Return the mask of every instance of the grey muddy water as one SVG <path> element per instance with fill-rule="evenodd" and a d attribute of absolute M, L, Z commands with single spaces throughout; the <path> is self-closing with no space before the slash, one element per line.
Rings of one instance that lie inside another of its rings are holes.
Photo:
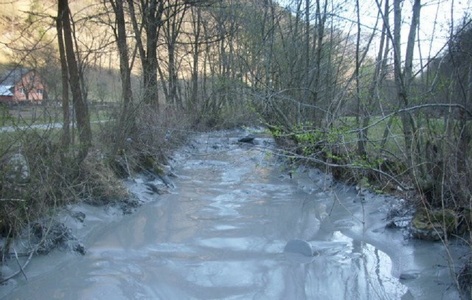
<path fill-rule="evenodd" d="M 85 223 L 66 220 L 87 248 L 86 256 L 58 251 L 34 259 L 25 271 L 29 280 L 19 276 L 0 289 L 1 296 L 7 299 L 459 299 L 451 280 L 445 248 L 440 244 L 426 243 L 405 239 L 400 230 L 385 229 L 385 215 L 392 199 L 388 197 L 358 195 L 353 188 L 336 184 L 320 171 L 298 168 L 290 177 L 272 151 L 274 145 L 270 138 L 258 137 L 254 145 L 236 142 L 247 133 L 240 131 L 202 134 L 176 153 L 174 171 L 178 176 L 170 194 L 158 196 L 147 194 L 142 177 L 129 181 L 127 186 L 146 202 L 134 214 L 122 216 L 117 210 L 82 205 L 71 209 L 86 213 Z M 462 248 L 450 246 L 451 258 L 459 257 Z"/>

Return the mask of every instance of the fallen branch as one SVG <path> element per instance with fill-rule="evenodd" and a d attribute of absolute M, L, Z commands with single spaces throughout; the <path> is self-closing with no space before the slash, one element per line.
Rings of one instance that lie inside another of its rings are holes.
<path fill-rule="evenodd" d="M 312 156 L 310 157 L 299 155 L 295 153 L 284 150 L 280 151 L 276 151 L 272 150 L 275 154 L 282 157 L 303 159 L 310 161 L 321 164 L 325 166 L 332 167 L 336 167 L 352 169 L 363 170 L 369 170 L 380 174 L 387 177 L 391 180 L 395 182 L 398 186 L 400 188 L 404 191 L 410 190 L 413 188 L 406 186 L 396 178 L 388 173 L 376 168 L 369 167 L 356 165 L 352 164 L 339 164 L 327 162 Z"/>
<path fill-rule="evenodd" d="M 24 270 L 19 261 L 17 252 L 15 248 L 12 250 L 14 250 L 16 261 L 18 265 L 20 268 L 21 273 L 22 273 L 26 280 L 28 280 L 28 279 L 24 271 Z"/>
<path fill-rule="evenodd" d="M 24 271 L 24 270 L 30 262 L 33 256 L 37 249 L 36 248 L 30 252 L 28 258 L 24 264 L 22 266 L 19 262 L 17 254 L 16 257 L 18 265 L 19 263 L 20 268 L 21 269 L 7 277 L 3 278 L 0 279 L 0 284 L 1 284 L 15 277 L 19 274 L 22 273 L 25 277 L 27 279 L 26 275 Z M 15 253 L 16 255 L 16 250 L 15 249 Z"/>
<path fill-rule="evenodd" d="M 365 221 L 360 219 L 361 218 L 356 217 L 353 212 L 349 210 L 350 209 L 346 207 L 339 198 L 336 192 L 333 193 L 333 194 L 336 199 L 337 203 L 350 214 L 352 218 L 353 218 L 359 222 L 364 226 L 365 226 Z M 361 203 L 363 212 L 363 216 L 365 217 L 364 212 L 364 206 L 362 200 Z M 334 205 L 333 206 L 334 208 Z"/>
<path fill-rule="evenodd" d="M 6 201 L 19 202 L 23 202 L 26 200 L 22 199 L 19 199 L 11 198 L 9 199 L 0 199 L 0 201 Z"/>

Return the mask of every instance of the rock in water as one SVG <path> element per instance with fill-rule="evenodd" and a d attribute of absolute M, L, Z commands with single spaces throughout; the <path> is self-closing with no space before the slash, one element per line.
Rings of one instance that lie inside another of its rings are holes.
<path fill-rule="evenodd" d="M 440 241 L 447 235 L 451 236 L 451 235 L 455 234 L 458 226 L 458 216 L 453 210 L 449 209 L 438 210 L 420 209 L 416 211 L 416 212 L 411 223 L 411 232 L 413 237 L 420 239 L 434 241 Z"/>
<path fill-rule="evenodd" d="M 410 271 L 409 272 L 405 272 L 400 274 L 399 279 L 404 280 L 410 280 L 415 279 L 419 277 L 419 273 L 418 272 Z"/>
<path fill-rule="evenodd" d="M 247 143 L 254 143 L 255 136 L 253 135 L 246 135 L 248 136 L 239 139 L 238 142 Z"/>
<path fill-rule="evenodd" d="M 301 254 L 305 256 L 313 256 L 313 250 L 310 244 L 304 240 L 296 239 L 292 240 L 290 240 L 286 245 L 284 249 L 284 252 Z"/>

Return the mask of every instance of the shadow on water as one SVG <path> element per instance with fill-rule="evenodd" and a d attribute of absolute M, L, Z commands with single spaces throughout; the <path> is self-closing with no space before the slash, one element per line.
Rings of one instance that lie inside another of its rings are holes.
<path fill-rule="evenodd" d="M 306 299 L 437 299 L 438 294 L 444 299 L 458 298 L 447 276 L 447 268 L 437 268 L 445 261 L 441 245 L 419 244 L 403 240 L 401 232 L 384 229 L 385 199 L 372 197 L 362 202 L 350 188 L 336 185 L 325 175 L 315 170 L 298 170 L 291 178 L 281 173 L 281 163 L 270 153 L 274 143 L 269 138 L 257 137 L 253 146 L 236 142 L 245 132 L 232 131 L 201 135 L 187 147 L 175 154 L 177 179 L 175 191 L 146 204 L 131 216 L 116 216 L 85 206 L 78 208 L 86 212 L 89 223 L 75 229 L 77 235 L 82 236 L 88 250 L 87 255 L 78 257 L 69 253 L 53 253 L 35 260 L 28 271 L 29 281 L 18 278 L 3 289 L 3 296 L 13 299 Z"/>

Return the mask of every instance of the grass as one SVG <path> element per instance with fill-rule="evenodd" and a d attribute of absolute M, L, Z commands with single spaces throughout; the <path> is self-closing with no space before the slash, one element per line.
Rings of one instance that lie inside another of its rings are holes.
<path fill-rule="evenodd" d="M 61 144 L 62 128 L 36 128 L 29 125 L 49 124 L 59 122 L 49 116 L 42 118 L 34 114 L 34 109 L 43 107 L 21 107 L 19 119 L 11 123 L 15 130 L 0 132 L 0 235 L 9 239 L 15 236 L 32 222 L 51 213 L 58 207 L 79 201 L 88 200 L 103 203 L 122 200 L 127 197 L 126 191 L 107 163 L 103 158 L 103 153 L 95 147 L 105 147 L 99 137 L 102 131 L 107 130 L 102 123 L 92 123 L 93 134 L 96 138 L 94 145 L 85 161 L 78 163 L 75 156 L 74 144 L 69 150 L 63 149 Z M 30 175 L 26 182 L 19 182 L 10 179 L 10 174 L 17 174 L 11 166 L 10 159 L 19 153 L 25 158 L 27 167 Z M 107 120 L 111 118 L 108 111 L 95 110 L 91 112 L 92 120 Z M 0 251 L 8 251 L 8 245 Z"/>
<path fill-rule="evenodd" d="M 358 157 L 357 152 L 360 128 L 357 126 L 355 117 L 343 117 L 338 119 L 324 129 L 311 129 L 302 125 L 295 135 L 299 146 L 303 149 L 303 154 L 308 156 L 315 153 L 324 152 L 330 158 L 335 158 L 340 155 L 345 156 L 342 160 L 346 162 L 351 162 L 356 161 L 361 163 L 361 160 L 368 161 L 383 158 L 399 158 L 404 159 L 403 151 L 404 147 L 404 138 L 401 120 L 397 117 L 392 117 L 389 119 L 383 119 L 380 117 L 371 117 L 370 123 L 367 127 L 368 136 L 366 146 L 367 158 L 362 158 Z M 312 146 L 317 144 L 321 145 L 322 149 Z M 386 139 L 383 138 L 386 133 Z"/>
<path fill-rule="evenodd" d="M 19 106 L 6 107 L 4 106 L 0 108 L 0 126 L 16 126 L 21 127 L 42 124 L 50 124 L 63 122 L 62 107 L 57 106 L 39 105 L 17 105 Z M 89 108 L 91 122 L 107 121 L 114 115 L 115 109 L 113 106 L 105 106 L 91 105 Z"/>
<path fill-rule="evenodd" d="M 377 155 L 381 154 L 393 156 L 397 158 L 405 158 L 404 152 L 405 150 L 405 141 L 402 122 L 399 116 L 392 116 L 388 118 L 384 118 L 381 116 L 372 116 L 367 127 L 368 133 L 368 142 L 366 146 L 366 150 L 368 154 Z M 433 118 L 429 117 L 415 116 L 414 120 L 416 128 L 415 138 L 420 139 L 420 144 L 424 144 L 427 142 L 437 142 L 445 140 L 447 133 L 446 127 L 450 126 L 453 131 L 459 129 L 459 121 L 451 118 L 447 124 L 443 118 Z M 336 135 L 339 141 L 341 140 L 353 150 L 357 147 L 359 127 L 356 123 L 356 117 L 343 117 L 334 122 L 328 135 Z M 388 128 L 384 146 L 382 147 L 384 136 L 387 128 Z M 472 125 L 472 120 L 468 122 Z"/>
<path fill-rule="evenodd" d="M 293 134 L 280 131 L 280 137 L 287 137 L 294 136 L 297 143 L 291 146 L 296 153 L 309 159 L 313 157 L 314 162 L 322 160 L 332 166 L 332 171 L 335 178 L 352 182 L 358 182 L 366 178 L 374 185 L 393 189 L 392 181 L 403 189 L 415 188 L 420 191 L 420 195 L 427 194 L 430 199 L 441 197 L 439 191 L 445 191 L 450 195 L 447 201 L 453 203 L 457 201 L 463 203 L 466 199 L 464 195 L 469 195 L 469 189 L 463 182 L 468 175 L 460 173 L 460 169 L 457 165 L 460 142 L 459 135 L 462 129 L 460 121 L 452 118 L 447 121 L 443 118 L 436 118 L 415 113 L 414 118 L 416 132 L 412 136 L 412 144 L 410 149 L 405 148 L 405 139 L 402 123 L 400 116 L 390 116 L 386 118 L 379 116 L 371 116 L 369 124 L 366 128 L 368 132 L 365 156 L 359 154 L 358 148 L 359 134 L 360 130 L 355 117 L 340 117 L 324 128 L 313 128 L 313 125 L 300 126 Z M 448 180 L 448 188 L 442 188 L 444 179 Z M 461 187 L 460 196 L 457 191 Z M 410 155 L 406 151 L 412 151 Z"/>
<path fill-rule="evenodd" d="M 370 118 L 369 126 L 367 126 L 368 136 L 368 142 L 366 146 L 367 153 L 371 153 L 377 155 L 382 151 L 395 155 L 401 155 L 404 148 L 404 142 L 403 127 L 400 118 L 395 116 L 385 119 L 380 116 L 375 116 Z M 359 129 L 356 123 L 356 117 L 343 117 L 334 123 L 333 127 L 343 128 L 342 137 L 347 144 L 352 145 L 352 147 L 357 147 Z M 388 126 L 387 137 L 385 141 L 385 145 L 382 150 L 381 146 L 385 132 Z"/>

